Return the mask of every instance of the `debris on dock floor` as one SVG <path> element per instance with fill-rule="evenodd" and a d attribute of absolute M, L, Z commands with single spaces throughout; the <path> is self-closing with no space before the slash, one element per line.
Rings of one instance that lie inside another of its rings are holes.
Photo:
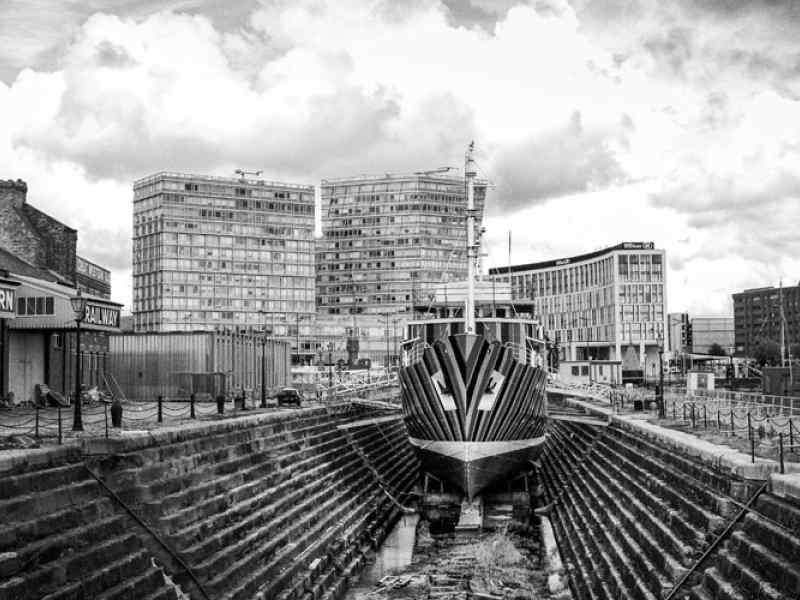
<path fill-rule="evenodd" d="M 504 532 L 464 532 L 432 536 L 423 521 L 418 529 L 413 561 L 408 567 L 384 577 L 370 591 L 356 592 L 354 600 L 530 600 L 548 598 L 545 572 L 540 565 L 538 539 L 527 531 L 516 530 L 513 526 Z"/>

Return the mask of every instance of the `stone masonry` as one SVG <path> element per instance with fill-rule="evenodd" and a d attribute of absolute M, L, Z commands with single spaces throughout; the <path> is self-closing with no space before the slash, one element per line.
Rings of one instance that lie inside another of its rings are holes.
<path fill-rule="evenodd" d="M 51 269 L 69 281 L 74 282 L 77 238 L 78 232 L 26 203 L 27 185 L 23 180 L 0 180 L 0 246 L 37 267 Z"/>

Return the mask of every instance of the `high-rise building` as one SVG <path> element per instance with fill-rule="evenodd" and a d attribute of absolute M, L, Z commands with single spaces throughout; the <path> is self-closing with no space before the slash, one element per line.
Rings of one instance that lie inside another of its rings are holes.
<path fill-rule="evenodd" d="M 310 332 L 314 311 L 314 187 L 253 179 L 220 177 L 161 172 L 134 182 L 133 239 L 133 312 L 135 332 L 227 329 L 272 329 L 274 335 L 294 340 Z"/>
<path fill-rule="evenodd" d="M 414 174 L 390 174 L 372 177 L 366 176 L 322 181 L 322 237 L 317 246 L 317 305 L 324 314 L 369 314 L 410 312 L 416 297 L 431 284 L 440 283 L 444 278 L 463 279 L 466 273 L 465 228 L 466 195 L 463 177 L 421 172 Z M 485 183 L 475 188 L 476 209 L 481 216 L 486 190 Z"/>
<path fill-rule="evenodd" d="M 733 294 L 734 314 L 734 331 L 736 351 L 738 356 L 752 357 L 757 346 L 763 342 L 779 345 L 782 337 L 786 348 L 790 350 L 792 345 L 800 343 L 800 285 L 785 287 L 769 287 L 749 289 Z"/>
<path fill-rule="evenodd" d="M 542 324 L 549 339 L 559 345 L 563 360 L 622 360 L 623 377 L 629 372 L 632 379 L 642 375 L 649 378 L 657 374 L 659 349 L 666 346 L 665 278 L 665 250 L 656 249 L 652 242 L 628 242 L 582 255 L 535 263 L 490 269 L 490 276 L 511 282 L 513 297 L 534 302 L 536 319 Z"/>
<path fill-rule="evenodd" d="M 413 307 L 431 286 L 447 280 L 463 279 L 467 272 L 465 239 L 466 190 L 463 176 L 455 176 L 436 171 L 323 180 L 321 187 L 322 239 L 318 240 L 316 260 L 317 307 L 321 317 L 328 322 L 340 319 L 343 327 L 368 332 L 360 341 L 360 355 L 384 363 L 388 353 L 390 362 L 396 361 L 396 353 L 385 348 L 386 338 L 396 330 L 402 331 L 407 320 L 413 317 Z M 486 192 L 486 182 L 478 182 L 475 188 L 475 202 L 479 228 Z"/>

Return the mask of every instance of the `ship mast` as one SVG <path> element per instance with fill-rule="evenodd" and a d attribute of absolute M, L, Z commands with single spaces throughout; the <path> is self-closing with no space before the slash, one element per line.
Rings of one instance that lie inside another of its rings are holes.
<path fill-rule="evenodd" d="M 465 303 L 465 333 L 475 333 L 475 303 L 474 294 L 475 264 L 477 256 L 477 246 L 475 242 L 475 218 L 476 212 L 474 198 L 474 179 L 476 175 L 476 171 L 473 158 L 474 142 L 471 142 L 466 153 L 465 166 L 465 174 L 467 190 L 467 216 L 466 220 L 467 232 L 467 258 L 468 262 L 467 283 L 467 297 Z"/>

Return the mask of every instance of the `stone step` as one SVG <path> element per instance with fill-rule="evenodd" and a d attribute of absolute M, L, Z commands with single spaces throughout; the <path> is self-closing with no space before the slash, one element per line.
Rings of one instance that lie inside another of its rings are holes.
<path fill-rule="evenodd" d="M 163 480 L 144 485 L 137 485 L 136 490 L 136 497 L 146 507 L 152 504 L 165 504 L 170 507 L 179 501 L 187 490 L 197 488 L 204 484 L 223 488 L 228 485 L 227 481 L 241 479 L 248 469 L 268 461 L 278 469 L 283 463 L 289 461 L 289 456 L 310 452 L 313 447 L 330 439 L 336 434 L 326 430 L 305 438 L 262 448 L 254 448 L 250 446 L 251 451 L 232 456 L 221 450 L 219 454 L 220 462 L 207 464 L 204 468 L 197 468 L 189 472 L 178 474 L 165 473 Z"/>
<path fill-rule="evenodd" d="M 267 490 L 283 485 L 297 473 L 310 473 L 320 468 L 327 453 L 339 451 L 344 447 L 344 440 L 338 439 L 317 447 L 319 451 L 326 452 L 293 463 L 284 469 L 277 469 L 269 461 L 254 466 L 242 473 L 242 483 L 234 487 L 226 489 L 199 502 L 183 507 L 161 516 L 159 522 L 165 532 L 179 531 L 177 535 L 182 536 L 186 532 L 200 526 L 205 516 L 225 511 L 230 507 L 247 499 L 251 499 Z"/>
<path fill-rule="evenodd" d="M 610 522 L 609 530 L 628 559 L 647 582 L 651 592 L 658 595 L 674 581 L 678 579 L 686 570 L 677 557 L 670 554 L 659 541 L 655 539 L 644 524 L 625 508 L 623 499 L 615 496 L 595 477 L 596 473 L 590 466 L 585 470 L 585 474 L 577 473 L 578 483 L 583 485 L 585 494 L 589 494 L 598 505 L 598 516 Z M 584 494 L 581 499 L 586 508 L 590 508 Z"/>
<path fill-rule="evenodd" d="M 255 454 L 249 458 L 248 462 L 263 460 L 260 464 L 254 464 L 242 470 L 223 475 L 211 473 L 202 473 L 197 475 L 194 481 L 190 483 L 188 478 L 182 478 L 182 485 L 187 485 L 170 494 L 142 503 L 142 512 L 152 518 L 161 519 L 170 514 L 178 512 L 183 509 L 197 506 L 211 498 L 223 495 L 254 480 L 264 480 L 271 475 L 280 477 L 281 462 L 271 460 L 270 456 Z M 289 456 L 294 457 L 294 461 L 288 459 L 288 467 L 309 457 L 313 457 L 316 446 L 312 445 L 299 448 Z"/>
<path fill-rule="evenodd" d="M 330 494 L 330 498 L 320 504 L 319 498 L 313 498 L 312 502 L 317 505 L 317 509 L 310 512 L 305 517 L 282 530 L 279 536 L 272 538 L 265 544 L 260 544 L 254 553 L 235 562 L 209 582 L 209 588 L 218 593 L 230 588 L 230 582 L 240 582 L 229 595 L 224 596 L 233 598 L 248 597 L 265 582 L 273 581 L 278 567 L 288 557 L 303 550 L 302 542 L 307 540 L 307 535 L 302 532 L 314 531 L 316 535 L 320 523 L 328 523 L 339 518 L 359 500 L 360 494 L 348 493 L 358 488 L 367 489 L 368 476 L 354 481 L 346 488 L 339 490 L 339 494 Z"/>
<path fill-rule="evenodd" d="M 50 514 L 12 523 L 0 527 L 0 552 L 17 551 L 26 545 L 34 542 L 38 539 L 56 535 L 85 523 L 89 523 L 100 520 L 115 514 L 115 508 L 111 500 L 103 496 L 79 507 L 69 506 Z"/>
<path fill-rule="evenodd" d="M 601 451 L 602 446 L 599 442 L 592 455 L 592 468 L 595 474 L 603 477 L 603 482 L 597 486 L 602 490 L 607 486 L 614 490 L 614 495 L 625 499 L 624 503 L 620 500 L 619 505 L 624 504 L 627 509 L 636 516 L 636 520 L 646 524 L 651 536 L 656 535 L 659 543 L 667 548 L 672 559 L 678 564 L 684 563 L 696 552 L 692 542 L 696 545 L 703 541 L 703 535 L 689 526 L 659 498 L 633 481 L 627 476 L 630 470 L 627 463 L 623 469 L 617 462 L 617 456 L 612 460 Z M 689 534 L 684 539 L 678 538 L 673 530 Z M 678 568 L 673 564 L 665 565 L 670 573 Z M 565 452 L 572 452 L 569 442 L 565 442 Z"/>
<path fill-rule="evenodd" d="M 739 530 L 732 533 L 729 542 L 730 552 L 736 556 L 738 560 L 756 573 L 762 579 L 784 593 L 791 593 L 800 596 L 800 563 L 789 561 L 765 546 L 754 541 L 743 531 Z"/>
<path fill-rule="evenodd" d="M 53 556 L 39 566 L 26 569 L 19 575 L 0 583 L 0 598 L 7 598 L 17 600 L 32 600 L 56 591 L 83 577 L 92 566 L 106 563 L 125 556 L 133 548 L 140 548 L 139 539 L 133 534 L 115 534 L 102 542 L 89 544 L 88 546 L 79 544 L 79 538 L 73 540 L 72 551 Z"/>
<path fill-rule="evenodd" d="M 790 531 L 797 532 L 795 537 L 800 537 L 800 505 L 789 501 L 788 499 L 780 498 L 770 493 L 762 493 L 756 501 L 755 506 L 758 512 L 775 521 L 781 524 Z"/>
<path fill-rule="evenodd" d="M 699 529 L 694 519 L 688 514 L 696 514 L 690 509 L 681 510 L 664 499 L 660 494 L 667 493 L 663 485 L 653 479 L 646 488 L 635 476 L 636 466 L 625 459 L 612 454 L 603 454 L 601 450 L 596 462 L 597 468 L 602 469 L 605 476 L 618 493 L 630 499 L 630 507 L 644 522 L 648 523 L 652 533 L 658 536 L 659 541 L 671 548 L 671 554 L 684 563 L 686 558 L 698 553 L 698 550 L 705 546 L 708 534 L 705 530 Z M 721 518 L 717 517 L 712 520 L 716 530 L 724 525 Z"/>
<path fill-rule="evenodd" d="M 3 521 L 9 523 L 28 520 L 53 513 L 63 509 L 68 506 L 81 505 L 90 502 L 103 495 L 102 490 L 95 480 L 84 479 L 74 483 L 66 484 L 59 487 L 8 498 L 0 502 L 0 512 L 3 516 Z"/>
<path fill-rule="evenodd" d="M 159 592 L 169 594 L 170 590 L 174 596 L 174 591 L 169 588 L 161 568 L 152 565 L 148 565 L 139 573 L 133 576 L 124 578 L 114 587 L 97 596 L 95 600 L 139 600 L 158 591 Z"/>
<path fill-rule="evenodd" d="M 254 530 L 230 546 L 219 551 L 198 565 L 196 569 L 201 576 L 205 573 L 212 589 L 224 589 L 226 581 L 234 581 L 244 573 L 252 561 L 271 552 L 284 542 L 288 543 L 293 537 L 293 533 L 303 520 L 304 511 L 308 511 L 312 514 L 316 513 L 321 499 L 328 498 L 321 504 L 329 507 L 338 500 L 337 493 L 343 494 L 352 484 L 365 481 L 367 477 L 365 469 L 355 469 L 338 481 L 332 482 L 326 489 L 316 495 L 306 498 L 290 510 L 276 516 L 268 523 Z"/>
<path fill-rule="evenodd" d="M 292 577 L 302 568 L 303 563 L 314 560 L 337 538 L 348 539 L 354 537 L 355 532 L 363 528 L 363 523 L 369 520 L 380 507 L 372 509 L 370 507 L 376 500 L 384 505 L 389 500 L 379 500 L 381 493 L 378 489 L 361 491 L 356 498 L 348 502 L 352 508 L 336 521 L 329 517 L 319 522 L 304 534 L 296 546 L 305 548 L 300 553 L 292 557 L 291 548 L 283 555 L 277 555 L 264 568 L 263 572 L 252 578 L 250 583 L 246 583 L 227 597 L 232 599 L 250 597 L 246 594 L 252 593 L 253 585 L 256 580 L 269 581 L 268 586 L 260 588 L 266 597 L 275 597 Z M 409 486 L 416 477 L 416 469 L 410 467 L 405 470 L 405 485 Z M 276 574 L 282 565 L 291 565 L 283 569 Z M 340 515 L 343 507 L 336 509 Z M 404 477 L 401 472 L 398 477 Z"/>
<path fill-rule="evenodd" d="M 721 472 L 697 459 L 688 456 L 659 442 L 647 438 L 641 434 L 630 431 L 626 428 L 615 425 L 608 427 L 609 435 L 622 439 L 629 445 L 641 449 L 645 455 L 657 458 L 674 468 L 678 472 L 683 474 L 685 478 L 701 482 L 728 496 L 736 497 L 737 478 L 730 474 Z"/>
<path fill-rule="evenodd" d="M 727 516 L 735 513 L 735 506 L 730 499 L 717 492 L 712 492 L 710 487 L 700 483 L 659 459 L 617 441 L 610 436 L 604 445 L 613 449 L 619 456 L 623 456 L 630 462 L 635 462 L 637 466 L 636 474 L 640 481 L 647 481 L 648 477 L 656 481 L 668 492 L 672 492 L 669 499 L 674 504 L 681 504 L 695 519 L 696 523 L 708 529 L 710 525 L 702 523 L 713 517 Z"/>
<path fill-rule="evenodd" d="M 59 466 L 34 470 L 15 475 L 3 475 L 0 487 L 0 500 L 12 499 L 16 497 L 25 496 L 69 485 L 89 478 L 82 463 L 70 463 Z"/>
<path fill-rule="evenodd" d="M 199 544 L 186 548 L 184 552 L 188 560 L 195 560 L 199 557 L 207 554 L 209 548 L 221 549 L 265 522 L 287 515 L 284 508 L 290 506 L 312 493 L 318 492 L 320 488 L 330 483 L 335 483 L 338 477 L 362 468 L 362 463 L 348 450 L 331 457 L 330 461 L 322 465 L 328 473 L 313 477 L 314 474 L 304 473 L 297 479 L 284 482 L 279 488 L 286 493 L 277 498 L 274 503 L 262 509 L 263 503 L 271 499 L 276 494 L 270 494 L 254 499 L 256 503 L 252 511 L 247 503 L 232 507 L 235 512 L 243 515 L 245 519 L 230 518 L 233 524 L 221 530 L 218 524 L 218 515 L 211 515 L 209 519 L 210 523 L 206 529 L 209 533 L 215 531 L 210 538 L 204 538 Z M 179 543 L 185 538 L 175 540 Z"/>
<path fill-rule="evenodd" d="M 228 553 L 231 561 L 236 557 L 232 552 L 237 540 L 248 538 L 253 531 L 277 526 L 281 521 L 290 518 L 299 511 L 299 506 L 304 504 L 309 496 L 317 494 L 328 486 L 336 483 L 337 476 L 359 468 L 359 462 L 351 458 L 349 462 L 345 462 L 337 471 L 321 477 L 312 482 L 306 487 L 299 488 L 289 493 L 278 497 L 270 504 L 257 508 L 255 512 L 243 519 L 235 520 L 228 526 L 223 529 L 209 528 L 209 531 L 217 531 L 208 537 L 180 551 L 184 559 L 192 562 L 199 561 L 205 567 L 205 561 L 211 560 L 219 552 Z M 218 562 L 215 568 L 219 568 Z"/>
<path fill-rule="evenodd" d="M 598 549 L 587 540 L 588 531 L 581 520 L 579 523 L 577 512 L 571 501 L 570 495 L 572 491 L 571 486 L 555 506 L 555 513 L 562 522 L 562 537 L 569 539 L 575 558 L 580 557 L 580 561 L 585 561 L 586 565 L 581 565 L 581 571 L 578 576 L 589 593 L 591 598 L 605 599 L 614 597 L 605 575 L 605 570 L 597 561 Z M 553 463 L 545 462 L 543 466 L 547 482 L 556 481 L 558 490 L 563 485 L 572 485 L 571 483 L 561 480 L 560 475 L 556 475 L 553 470 Z M 578 540 L 573 546 L 571 540 Z"/>
<path fill-rule="evenodd" d="M 574 493 L 570 499 L 586 522 L 591 533 L 595 538 L 599 547 L 606 549 L 604 554 L 619 575 L 618 588 L 635 590 L 631 597 L 654 599 L 653 588 L 660 592 L 667 577 L 655 569 L 644 556 L 639 548 L 635 547 L 643 556 L 630 555 L 622 546 L 618 535 L 608 530 L 618 530 L 619 522 L 610 511 L 604 512 L 602 503 L 598 503 L 597 510 L 586 500 L 587 495 L 594 496 L 594 491 L 586 482 L 583 472 L 589 475 L 592 465 L 588 463 L 586 468 L 577 470 L 571 475 Z M 642 573 L 651 580 L 649 588 L 635 573 Z M 635 568 L 640 565 L 646 565 L 646 568 Z M 632 542 L 628 541 L 629 547 L 634 547 Z"/>
<path fill-rule="evenodd" d="M 769 583 L 763 580 L 756 571 L 751 568 L 749 563 L 746 564 L 725 548 L 715 553 L 716 566 L 720 574 L 729 582 L 735 583 L 736 589 L 741 591 L 744 596 L 750 598 L 758 598 L 762 600 L 789 600 L 789 596 L 782 594 Z"/>
<path fill-rule="evenodd" d="M 752 539 L 762 544 L 773 552 L 781 556 L 787 561 L 796 565 L 800 565 L 800 528 L 796 530 L 798 535 L 792 535 L 789 531 L 749 511 L 744 517 L 741 524 L 741 529 Z M 762 506 L 757 504 L 758 508 Z"/>
<path fill-rule="evenodd" d="M 116 560 L 110 562 L 105 561 L 95 565 L 87 565 L 82 577 L 78 580 L 66 585 L 46 596 L 41 600 L 81 600 L 85 598 L 96 598 L 105 591 L 111 589 L 130 578 L 137 577 L 144 569 L 148 568 L 150 559 L 146 551 L 140 547 L 138 550 L 134 550 Z"/>

